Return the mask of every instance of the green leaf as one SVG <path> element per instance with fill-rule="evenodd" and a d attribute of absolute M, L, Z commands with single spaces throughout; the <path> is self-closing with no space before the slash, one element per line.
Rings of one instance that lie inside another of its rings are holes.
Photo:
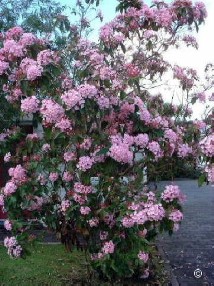
<path fill-rule="evenodd" d="M 201 187 L 206 181 L 206 176 L 207 175 L 203 174 L 199 176 L 201 177 L 198 178 L 198 186 Z"/>
<path fill-rule="evenodd" d="M 107 153 L 109 150 L 109 148 L 104 148 L 102 149 L 95 154 L 98 155 L 103 155 L 107 154 Z"/>

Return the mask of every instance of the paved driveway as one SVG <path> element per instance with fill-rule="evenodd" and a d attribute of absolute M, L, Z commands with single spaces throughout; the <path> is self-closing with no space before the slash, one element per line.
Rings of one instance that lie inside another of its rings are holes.
<path fill-rule="evenodd" d="M 184 181 L 177 181 L 177 183 L 181 188 L 188 198 L 184 206 L 184 221 L 183 221 L 179 231 L 170 237 L 167 234 L 160 240 L 175 275 L 180 285 L 185 286 L 214 285 L 214 187 L 209 186 L 199 187 L 197 185 L 197 181 L 193 180 L 188 180 Z M 195 269 L 199 269 L 195 274 L 197 276 L 201 276 L 201 278 L 195 278 L 194 273 Z M 161 184 L 170 184 L 165 182 L 164 182 Z"/>

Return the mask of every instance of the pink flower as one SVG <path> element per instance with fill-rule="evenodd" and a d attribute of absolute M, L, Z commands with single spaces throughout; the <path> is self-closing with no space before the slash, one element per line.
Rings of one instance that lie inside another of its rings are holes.
<path fill-rule="evenodd" d="M 99 106 L 100 109 L 105 109 L 110 107 L 110 102 L 109 98 L 104 96 L 100 96 L 97 100 L 97 102 Z"/>
<path fill-rule="evenodd" d="M 126 64 L 125 67 L 126 72 L 127 72 L 128 77 L 133 78 L 138 77 L 140 74 L 140 69 L 136 66 L 134 64 L 130 63 L 131 64 Z"/>
<path fill-rule="evenodd" d="M 70 172 L 66 171 L 65 171 L 62 178 L 64 180 L 62 181 L 69 182 L 73 180 L 73 176 Z"/>
<path fill-rule="evenodd" d="M 115 248 L 115 244 L 110 240 L 110 241 L 104 243 L 104 246 L 102 248 L 102 252 L 105 254 L 110 254 L 114 253 Z"/>
<path fill-rule="evenodd" d="M 124 217 L 122 220 L 122 224 L 125 228 L 129 228 L 134 226 L 135 222 L 131 217 Z"/>
<path fill-rule="evenodd" d="M 149 254 L 142 251 L 141 250 L 138 254 L 138 258 L 145 263 L 147 263 L 147 262 L 149 258 Z"/>
<path fill-rule="evenodd" d="M 21 109 L 23 112 L 30 113 L 36 113 L 39 109 L 39 100 L 35 97 L 37 96 L 30 96 L 32 97 L 28 97 L 25 99 L 21 100 Z"/>
<path fill-rule="evenodd" d="M 206 137 L 202 140 L 200 142 L 200 144 L 199 142 L 202 152 L 203 153 L 207 156 L 210 157 L 214 156 L 214 134 L 212 134 Z"/>
<path fill-rule="evenodd" d="M 74 191 L 77 193 L 84 194 L 86 195 L 92 192 L 92 188 L 91 186 L 87 186 L 82 184 L 78 182 L 77 181 L 74 185 Z"/>
<path fill-rule="evenodd" d="M 42 66 L 38 65 L 31 65 L 27 67 L 27 78 L 28 80 L 32 80 L 32 81 L 36 79 L 37 77 L 41 77 L 43 70 Z"/>
<path fill-rule="evenodd" d="M 4 158 L 4 162 L 9 162 L 11 158 L 11 153 L 9 152 L 5 154 Z"/>
<path fill-rule="evenodd" d="M 54 182 L 57 181 L 58 177 L 59 179 L 59 174 L 55 172 L 51 172 L 49 176 L 50 181 Z"/>
<path fill-rule="evenodd" d="M 8 172 L 9 174 L 12 178 L 12 180 L 15 184 L 20 185 L 26 182 L 27 180 L 26 170 L 20 165 L 18 165 L 14 168 L 10 168 Z"/>
<path fill-rule="evenodd" d="M 133 153 L 134 152 L 130 151 L 129 146 L 128 144 L 120 143 L 118 144 L 113 144 L 109 150 L 109 156 L 113 158 L 114 160 L 119 162 L 121 163 L 125 163 L 132 164 L 133 162 Z"/>
<path fill-rule="evenodd" d="M 77 91 L 83 99 L 84 98 L 92 98 L 96 97 L 98 93 L 97 88 L 93 85 L 87 84 L 83 84 L 79 86 L 77 90 Z"/>
<path fill-rule="evenodd" d="M 97 227 L 99 223 L 99 220 L 97 218 L 93 218 L 88 221 L 88 222 L 91 228 L 92 227 Z"/>
<path fill-rule="evenodd" d="M 188 146 L 188 144 L 179 144 L 178 149 L 178 156 L 183 158 L 188 156 L 188 155 L 192 154 L 192 147 Z"/>
<path fill-rule="evenodd" d="M 143 225 L 148 219 L 148 218 L 147 214 L 145 210 L 140 210 L 142 211 L 135 211 L 132 215 L 131 213 L 131 218 L 133 222 L 139 225 Z"/>
<path fill-rule="evenodd" d="M 45 121 L 45 122 L 50 123 L 54 123 L 54 124 L 60 121 L 64 116 L 64 111 L 63 107 L 59 105 L 59 104 L 55 102 L 51 99 L 45 99 L 43 100 L 42 101 L 42 105 L 40 109 L 40 112 L 42 116 Z"/>
<path fill-rule="evenodd" d="M 51 148 L 50 144 L 46 144 L 48 143 L 44 144 L 42 147 L 42 151 L 44 152 L 47 152 L 51 150 Z"/>
<path fill-rule="evenodd" d="M 167 202 L 171 202 L 176 199 L 180 202 L 183 202 L 185 199 L 185 197 L 181 192 L 178 186 L 176 185 L 169 185 L 167 186 L 166 186 L 164 191 L 161 196 L 162 199 Z"/>
<path fill-rule="evenodd" d="M 20 257 L 22 252 L 22 248 L 18 243 L 15 237 L 14 236 L 12 237 L 6 237 L 4 240 L 4 245 L 8 250 L 8 254 L 13 257 Z"/>
<path fill-rule="evenodd" d="M 6 40 L 4 43 L 4 48 L 3 46 L 4 51 L 8 54 L 9 59 L 13 60 L 11 59 L 17 57 L 22 57 L 24 55 L 23 46 L 19 44 L 15 41 L 11 39 L 12 40 Z"/>
<path fill-rule="evenodd" d="M 34 35 L 31 33 L 25 33 L 21 36 L 20 40 L 20 44 L 24 47 L 30 46 L 38 42 L 38 40 L 35 35 Z"/>
<path fill-rule="evenodd" d="M 173 143 L 177 143 L 176 142 L 178 138 L 178 135 L 171 129 L 166 129 L 164 133 L 164 137 L 168 139 L 169 141 L 169 142 Z"/>
<path fill-rule="evenodd" d="M 83 108 L 85 101 L 76 90 L 69 90 L 69 91 L 64 93 L 61 97 L 62 100 L 65 104 L 68 110 L 69 109 L 73 109 L 71 108 L 78 109 Z"/>
<path fill-rule="evenodd" d="M 79 158 L 79 162 L 78 162 L 77 166 L 80 170 L 84 172 L 90 169 L 91 169 L 92 165 L 93 165 L 94 161 L 91 157 L 87 156 L 83 156 Z"/>
<path fill-rule="evenodd" d="M 21 27 L 17 26 L 10 28 L 6 33 L 6 38 L 9 39 L 14 39 L 12 38 L 18 39 L 24 32 L 24 31 Z"/>
<path fill-rule="evenodd" d="M 4 228 L 9 231 L 13 230 L 12 229 L 12 224 L 9 220 L 5 220 L 4 223 Z"/>
<path fill-rule="evenodd" d="M 153 141 L 149 143 L 147 147 L 148 149 L 149 150 L 153 153 L 156 159 L 159 158 L 163 157 L 163 151 L 162 151 L 160 146 L 158 142 L 154 141 Z"/>
<path fill-rule="evenodd" d="M 173 222 L 177 222 L 176 223 L 181 221 L 183 219 L 183 215 L 181 211 L 177 210 L 173 210 L 169 215 L 169 219 L 173 221 Z"/>
<path fill-rule="evenodd" d="M 37 56 L 37 61 L 40 65 L 45 66 L 53 62 L 58 62 L 59 60 L 59 59 L 56 54 L 52 51 L 48 49 L 46 50 L 44 50 L 40 52 L 39 53 Z"/>
<path fill-rule="evenodd" d="M 165 215 L 165 211 L 162 205 L 160 204 L 151 204 L 151 206 L 150 204 L 146 210 L 146 213 L 148 217 L 148 220 L 153 221 L 157 221 L 162 220 Z"/>
<path fill-rule="evenodd" d="M 147 145 L 149 141 L 149 136 L 146 134 L 139 134 L 135 137 L 134 141 L 135 139 L 135 144 L 139 146 L 141 148 L 145 148 Z"/>
<path fill-rule="evenodd" d="M 72 161 L 76 159 L 76 156 L 74 152 L 65 152 L 63 158 L 64 156 L 64 160 L 67 162 Z"/>
<path fill-rule="evenodd" d="M 89 150 L 92 144 L 92 142 L 91 138 L 85 138 L 83 142 L 81 143 L 79 147 L 82 149 L 87 150 Z"/>
<path fill-rule="evenodd" d="M 73 198 L 75 202 L 79 203 L 81 205 L 85 204 L 87 200 L 87 198 L 84 194 L 84 197 L 83 195 L 75 194 L 77 193 L 73 194 Z"/>
<path fill-rule="evenodd" d="M 0 59 L 0 74 L 1 76 L 4 72 L 5 74 L 5 72 L 9 67 L 9 63 L 4 61 L 1 61 Z"/>
<path fill-rule="evenodd" d="M 65 213 L 69 208 L 71 204 L 69 200 L 63 200 L 61 203 L 61 209 L 62 213 Z"/>
<path fill-rule="evenodd" d="M 16 184 L 12 181 L 8 181 L 10 182 L 7 182 L 3 190 L 3 192 L 5 196 L 9 196 L 14 193 L 17 189 L 17 188 Z"/>
<path fill-rule="evenodd" d="M 71 121 L 70 120 L 66 118 L 62 118 L 58 123 L 56 123 L 55 127 L 59 128 L 62 132 L 67 132 L 72 130 L 71 123 Z"/>
<path fill-rule="evenodd" d="M 80 208 L 80 212 L 82 215 L 86 215 L 90 213 L 91 211 L 91 209 L 89 207 L 85 206 L 81 206 Z"/>

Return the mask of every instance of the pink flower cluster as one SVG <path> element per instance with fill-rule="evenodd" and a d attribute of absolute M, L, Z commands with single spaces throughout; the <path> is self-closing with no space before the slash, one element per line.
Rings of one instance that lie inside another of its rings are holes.
<path fill-rule="evenodd" d="M 154 141 L 153 141 L 149 143 L 147 147 L 149 151 L 151 151 L 154 155 L 156 160 L 157 159 L 163 157 L 163 151 L 162 151 L 160 146 L 158 142 Z"/>
<path fill-rule="evenodd" d="M 214 134 L 212 134 L 206 137 L 202 140 L 200 142 L 200 146 L 203 154 L 204 153 L 207 157 L 211 157 L 214 156 Z"/>
<path fill-rule="evenodd" d="M 177 143 L 176 142 L 178 139 L 178 135 L 171 129 L 166 129 L 164 133 L 164 137 L 169 140 L 169 142 L 173 143 Z"/>
<path fill-rule="evenodd" d="M 14 193 L 17 189 L 17 185 L 12 181 L 8 181 L 3 189 L 3 193 L 5 196 L 9 196 Z"/>
<path fill-rule="evenodd" d="M 176 199 L 177 200 L 180 202 L 183 202 L 185 200 L 185 196 L 182 194 L 180 188 L 176 185 L 170 185 L 166 186 L 164 191 L 161 196 L 162 199 L 167 202 L 171 202 Z"/>
<path fill-rule="evenodd" d="M 96 98 L 98 94 L 97 88 L 93 85 L 87 84 L 83 84 L 81 85 L 77 88 L 78 95 L 79 94 L 83 99 L 87 98 L 91 99 L 92 98 Z"/>
<path fill-rule="evenodd" d="M 130 136 L 127 134 L 125 134 L 123 138 L 119 135 L 113 136 L 111 136 L 111 139 L 112 145 L 109 150 L 109 156 L 113 158 L 116 161 L 123 163 L 133 164 L 133 153 L 130 149 L 130 147 L 134 142 L 134 137 Z"/>
<path fill-rule="evenodd" d="M 9 162 L 11 159 L 11 153 L 9 152 L 5 154 L 4 158 L 4 162 Z"/>
<path fill-rule="evenodd" d="M 135 139 L 135 144 L 141 148 L 145 148 L 147 145 L 149 141 L 149 136 L 146 134 L 139 134 L 135 137 L 134 141 Z"/>
<path fill-rule="evenodd" d="M 92 188 L 91 186 L 87 186 L 82 184 L 78 182 L 77 181 L 74 185 L 74 191 L 77 193 L 86 195 L 91 193 L 92 192 Z"/>
<path fill-rule="evenodd" d="M 28 66 L 27 71 L 27 79 L 31 81 L 35 80 L 37 77 L 41 77 L 43 70 L 42 66 L 38 65 L 39 64 L 36 64 Z"/>
<path fill-rule="evenodd" d="M 174 72 L 174 78 L 178 79 L 180 82 L 183 89 L 189 89 L 193 87 L 195 80 L 196 79 L 198 78 L 196 70 L 186 68 L 182 68 L 178 66 L 174 66 L 173 70 Z"/>
<path fill-rule="evenodd" d="M 67 162 L 72 161 L 76 159 L 76 154 L 74 152 L 68 151 L 69 152 L 65 152 L 63 156 L 64 160 Z"/>
<path fill-rule="evenodd" d="M 90 207 L 86 206 L 81 206 L 80 209 L 80 213 L 83 215 L 88 215 L 91 211 Z"/>
<path fill-rule="evenodd" d="M 85 138 L 81 144 L 79 146 L 80 148 L 85 150 L 89 150 L 92 144 L 92 139 L 90 138 Z"/>
<path fill-rule="evenodd" d="M 176 223 L 180 222 L 183 218 L 183 215 L 181 211 L 177 210 L 173 210 L 169 215 L 169 219 Z"/>
<path fill-rule="evenodd" d="M 92 227 L 97 227 L 99 223 L 99 222 L 98 218 L 94 218 L 96 217 L 93 218 L 88 221 L 88 222 L 91 228 Z"/>
<path fill-rule="evenodd" d="M 12 177 L 12 182 L 14 182 L 17 186 L 21 185 L 27 181 L 27 179 L 26 170 L 20 165 L 18 165 L 14 168 L 10 168 L 8 172 L 10 174 L 8 175 Z"/>
<path fill-rule="evenodd" d="M 59 176 L 60 175 L 56 172 L 52 172 L 49 174 L 49 178 L 51 182 L 54 182 L 58 180 Z"/>
<path fill-rule="evenodd" d="M 192 155 L 192 147 L 188 146 L 188 144 L 179 144 L 178 147 L 178 156 L 183 158 L 189 156 L 191 153 Z"/>
<path fill-rule="evenodd" d="M 162 205 L 160 204 L 151 204 L 151 205 L 149 204 L 146 208 L 146 214 L 148 218 L 148 220 L 153 221 L 159 221 L 163 219 L 165 215 L 165 211 Z"/>
<path fill-rule="evenodd" d="M 62 181 L 69 182 L 73 180 L 73 176 L 72 173 L 68 172 L 70 171 L 65 171 L 62 178 L 64 180 Z"/>
<path fill-rule="evenodd" d="M 79 91 L 73 90 L 69 90 L 69 91 L 64 93 L 61 97 L 62 100 L 68 110 L 74 108 L 76 110 L 80 109 L 84 107 L 85 99 L 82 98 L 78 92 Z"/>
<path fill-rule="evenodd" d="M 4 223 L 4 228 L 9 231 L 13 230 L 12 229 L 12 225 L 11 221 L 7 220 L 5 220 Z"/>
<path fill-rule="evenodd" d="M 37 56 L 37 61 L 41 66 L 45 66 L 51 63 L 56 63 L 60 60 L 59 59 L 56 54 L 52 51 L 48 49 L 46 50 L 44 50 L 40 52 L 39 53 Z"/>
<path fill-rule="evenodd" d="M 4 74 L 7 70 L 9 67 L 9 63 L 4 61 L 1 61 L 0 59 L 0 75 Z"/>
<path fill-rule="evenodd" d="M 44 121 L 47 123 L 55 124 L 56 123 L 60 121 L 64 116 L 64 110 L 62 106 L 55 102 L 51 99 L 46 99 L 42 100 L 42 105 L 40 109 L 40 112 L 42 116 Z"/>
<path fill-rule="evenodd" d="M 106 242 L 105 242 L 102 248 L 103 255 L 104 254 L 110 254 L 114 253 L 115 249 L 115 245 L 111 240 Z"/>
<path fill-rule="evenodd" d="M 94 162 L 93 158 L 92 158 L 88 156 L 83 156 L 79 158 L 79 161 L 77 165 L 77 168 L 84 172 L 90 169 L 91 169 L 92 165 L 93 167 Z"/>
<path fill-rule="evenodd" d="M 4 240 L 4 245 L 8 250 L 8 254 L 11 256 L 16 258 L 21 256 L 22 252 L 22 248 L 18 243 L 16 237 L 12 236 L 13 237 L 6 237 Z"/>
<path fill-rule="evenodd" d="M 147 263 L 147 262 L 149 259 L 149 254 L 142 251 L 141 250 L 138 254 L 138 258 L 145 263 Z"/>
<path fill-rule="evenodd" d="M 55 127 L 58 128 L 63 132 L 68 132 L 72 130 L 72 126 L 71 121 L 67 118 L 62 118 L 59 122 L 55 124 Z"/>
<path fill-rule="evenodd" d="M 51 149 L 51 148 L 50 144 L 47 143 L 42 146 L 42 151 L 45 152 L 45 153 L 50 151 Z"/>
<path fill-rule="evenodd" d="M 70 208 L 71 204 L 69 200 L 63 200 L 61 203 L 61 210 L 63 214 L 64 212 L 64 215 L 69 208 Z"/>
<path fill-rule="evenodd" d="M 21 100 L 21 110 L 26 113 L 36 113 L 39 109 L 39 100 L 35 97 L 37 96 L 30 96 L 32 97 L 28 97 L 25 99 Z"/>

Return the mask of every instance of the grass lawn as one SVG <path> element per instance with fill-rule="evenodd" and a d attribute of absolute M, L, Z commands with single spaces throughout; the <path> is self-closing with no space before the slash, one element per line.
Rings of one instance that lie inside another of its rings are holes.
<path fill-rule="evenodd" d="M 86 276 L 86 265 L 83 254 L 79 252 L 75 251 L 71 253 L 66 252 L 64 246 L 60 245 L 39 245 L 32 249 L 32 255 L 27 257 L 25 260 L 21 259 L 12 259 L 7 255 L 6 250 L 1 244 L 0 246 L 0 285 L 10 286 L 22 286 L 39 285 L 44 286 L 49 285 L 53 286 L 62 285 L 81 285 L 77 281 Z M 71 276 L 73 281 L 71 283 Z"/>
<path fill-rule="evenodd" d="M 80 286 L 87 285 L 100 286 L 104 285 L 109 286 L 109 283 L 98 280 L 98 278 L 94 278 L 92 283 L 87 282 L 87 267 L 83 252 L 75 250 L 71 253 L 66 251 L 63 245 L 57 244 L 40 244 L 30 250 L 32 255 L 27 257 L 27 259 L 12 259 L 8 256 L 5 248 L 0 244 L 0 286 L 56 286 L 60 285 L 63 286 L 67 286 L 71 285 Z M 157 251 L 154 256 L 154 261 L 153 269 L 155 274 L 151 280 L 147 281 L 136 281 L 130 280 L 125 283 L 116 283 L 113 285 L 129 285 L 127 286 L 136 285 L 146 286 L 155 285 L 168 285 L 167 281 L 167 273 L 165 273 L 163 264 Z"/>

